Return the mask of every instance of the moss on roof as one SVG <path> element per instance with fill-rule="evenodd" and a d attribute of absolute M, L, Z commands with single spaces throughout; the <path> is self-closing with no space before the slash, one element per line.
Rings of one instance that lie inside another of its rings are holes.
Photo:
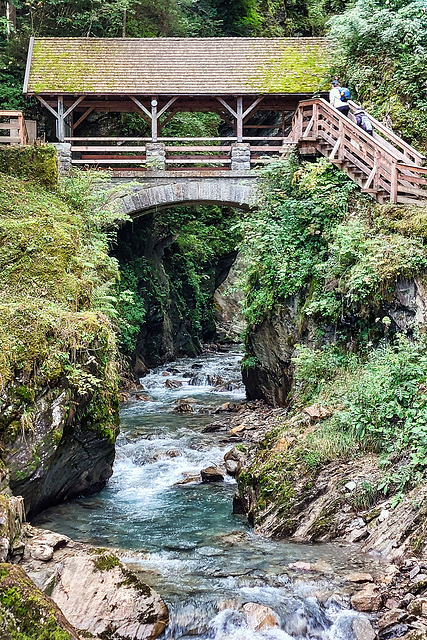
<path fill-rule="evenodd" d="M 49 94 L 138 94 L 142 95 L 163 94 L 188 95 L 286 93 L 310 93 L 316 91 L 328 65 L 330 44 L 325 38 L 124 38 L 97 39 L 93 38 L 36 38 L 34 43 L 29 72 L 28 93 Z"/>

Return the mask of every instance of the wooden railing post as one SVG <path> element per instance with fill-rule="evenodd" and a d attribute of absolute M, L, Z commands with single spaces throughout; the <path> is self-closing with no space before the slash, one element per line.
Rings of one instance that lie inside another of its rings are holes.
<path fill-rule="evenodd" d="M 392 203 L 396 203 L 397 201 L 398 179 L 396 162 L 394 159 L 391 164 L 391 172 L 390 195 L 390 202 Z"/>
<path fill-rule="evenodd" d="M 318 121 L 319 113 L 318 104 L 316 101 L 313 105 L 313 125 L 312 129 L 313 133 L 313 137 L 318 137 Z"/>
<path fill-rule="evenodd" d="M 338 161 L 342 162 L 344 159 L 344 124 L 342 118 L 339 119 L 338 136 L 339 136 L 338 141 Z"/>

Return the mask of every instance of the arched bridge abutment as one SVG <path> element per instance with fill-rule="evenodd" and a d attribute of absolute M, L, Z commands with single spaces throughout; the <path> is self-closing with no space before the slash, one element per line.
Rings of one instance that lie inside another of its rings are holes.
<path fill-rule="evenodd" d="M 247 210 L 256 206 L 257 192 L 256 185 L 258 176 L 252 171 L 241 172 L 236 177 L 235 173 L 221 171 L 221 175 L 213 175 L 207 176 L 205 171 L 196 176 L 194 170 L 189 176 L 187 172 L 169 172 L 148 172 L 142 177 L 130 179 L 130 178 L 113 177 L 113 183 L 118 193 L 114 201 L 120 211 L 134 218 L 154 211 L 182 205 L 206 205 L 211 204 L 234 207 Z"/>

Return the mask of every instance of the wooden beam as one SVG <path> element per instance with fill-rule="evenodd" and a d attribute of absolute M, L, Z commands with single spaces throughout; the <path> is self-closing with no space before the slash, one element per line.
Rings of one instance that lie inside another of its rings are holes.
<path fill-rule="evenodd" d="M 137 106 L 151 121 L 151 113 L 138 99 L 131 95 L 129 96 L 128 96 Z"/>
<path fill-rule="evenodd" d="M 175 116 L 178 111 L 178 109 L 174 109 L 162 122 L 158 122 L 158 129 L 159 131 Z"/>
<path fill-rule="evenodd" d="M 36 94 L 36 98 L 47 108 L 56 119 L 58 119 L 58 113 L 40 96 Z"/>
<path fill-rule="evenodd" d="M 243 98 L 238 96 L 237 101 L 236 126 L 237 143 L 241 143 L 242 142 L 243 130 Z"/>
<path fill-rule="evenodd" d="M 64 119 L 84 100 L 86 96 L 80 96 L 65 112 L 63 115 Z"/>
<path fill-rule="evenodd" d="M 158 102 L 156 96 L 153 96 L 151 102 L 151 122 L 152 138 L 152 142 L 157 142 L 158 130 L 158 116 L 157 112 Z"/>
<path fill-rule="evenodd" d="M 64 122 L 63 100 L 63 96 L 58 96 L 58 110 L 57 129 L 57 133 L 58 141 L 62 143 L 64 140 L 65 135 Z"/>
<path fill-rule="evenodd" d="M 94 107 L 89 107 L 77 121 L 77 122 L 73 124 L 73 131 L 78 127 L 94 109 Z"/>
<path fill-rule="evenodd" d="M 164 107 L 161 108 L 158 112 L 157 117 L 160 118 L 169 108 L 178 98 L 179 97 L 173 97 L 166 103 Z"/>
<path fill-rule="evenodd" d="M 216 98 L 226 109 L 228 111 L 233 115 L 233 117 L 237 119 L 237 115 L 236 111 L 234 111 L 230 105 L 229 105 L 220 97 L 216 96 Z"/>
<path fill-rule="evenodd" d="M 253 112 L 256 107 L 264 98 L 264 96 L 260 96 L 244 111 L 242 115 L 243 121 L 251 116 Z"/>

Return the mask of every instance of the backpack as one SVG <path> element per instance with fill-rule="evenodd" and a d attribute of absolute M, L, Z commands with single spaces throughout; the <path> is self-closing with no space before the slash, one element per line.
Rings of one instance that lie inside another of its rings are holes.
<path fill-rule="evenodd" d="M 340 90 L 340 98 L 342 102 L 347 102 L 350 98 L 350 92 L 348 88 L 344 87 L 340 87 L 339 92 Z"/>
<path fill-rule="evenodd" d="M 372 123 L 368 116 L 367 117 L 364 113 L 361 117 L 361 128 L 367 132 L 372 132 L 373 128 Z"/>

